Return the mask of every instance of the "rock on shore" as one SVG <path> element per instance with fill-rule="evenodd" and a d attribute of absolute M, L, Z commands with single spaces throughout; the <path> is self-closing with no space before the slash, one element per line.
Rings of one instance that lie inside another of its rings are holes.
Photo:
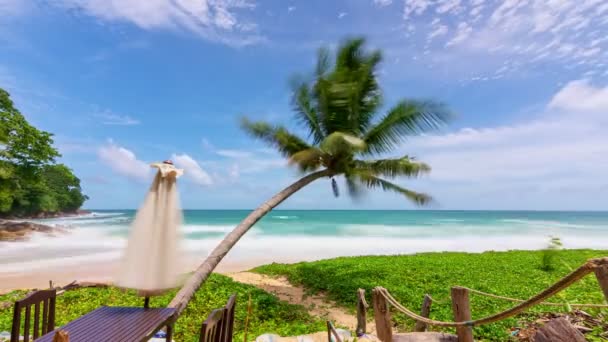
<path fill-rule="evenodd" d="M 0 241 L 23 241 L 28 239 L 32 233 L 41 233 L 52 236 L 59 234 L 63 234 L 67 232 L 65 229 L 41 224 L 23 221 L 18 221 L 0 220 Z"/>
<path fill-rule="evenodd" d="M 36 214 L 32 214 L 23 216 L 5 216 L 4 219 L 15 220 L 39 219 L 61 218 L 62 217 L 72 217 L 86 215 L 91 214 L 91 211 L 85 210 L 75 210 L 77 211 L 61 212 L 41 212 Z"/>

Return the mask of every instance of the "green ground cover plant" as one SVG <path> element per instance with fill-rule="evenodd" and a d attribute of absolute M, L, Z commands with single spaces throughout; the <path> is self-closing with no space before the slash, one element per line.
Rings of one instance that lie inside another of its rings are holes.
<path fill-rule="evenodd" d="M 174 341 L 198 341 L 199 330 L 202 322 L 212 310 L 223 306 L 232 293 L 237 293 L 237 303 L 235 317 L 234 341 L 243 341 L 244 325 L 246 316 L 248 298 L 251 293 L 253 311 L 249 319 L 249 329 L 248 340 L 253 340 L 258 336 L 267 332 L 272 332 L 284 336 L 310 333 L 325 330 L 325 322 L 308 314 L 303 307 L 283 302 L 273 295 L 249 285 L 238 283 L 223 275 L 213 274 L 197 293 L 175 325 Z M 112 287 L 107 288 L 85 288 L 69 291 L 57 298 L 56 311 L 56 324 L 60 326 L 103 305 L 120 306 L 143 306 L 143 299 L 131 291 L 125 291 Z M 0 331 L 10 331 L 12 322 L 12 307 L 0 311 Z M 151 306 L 158 307 L 165 307 L 177 291 L 172 291 L 160 297 L 152 297 Z M 0 296 L 0 302 L 13 301 L 24 296 L 28 291 L 16 291 Z"/>
<path fill-rule="evenodd" d="M 302 285 L 312 292 L 323 292 L 339 304 L 354 309 L 356 302 L 356 290 L 363 287 L 370 298 L 372 288 L 379 285 L 387 288 L 397 300 L 410 309 L 419 310 L 424 294 L 429 294 L 437 301 L 432 305 L 431 318 L 447 321 L 453 320 L 449 295 L 451 286 L 459 285 L 490 293 L 516 298 L 526 299 L 541 291 L 579 266 L 589 258 L 607 256 L 608 251 L 588 250 L 554 250 L 553 269 L 544 271 L 543 251 L 522 251 L 471 253 L 425 253 L 413 255 L 345 257 L 314 262 L 305 262 L 294 264 L 274 264 L 258 267 L 253 271 L 276 276 L 286 276 L 290 282 Z M 551 299 L 551 301 L 564 303 L 564 307 L 538 306 L 515 318 L 475 328 L 474 333 L 477 339 L 496 341 L 508 340 L 512 328 L 521 326 L 523 322 L 535 319 L 544 312 L 563 312 L 569 309 L 568 303 L 588 303 L 605 304 L 604 297 L 594 276 L 590 275 Z M 480 318 L 511 307 L 514 303 L 471 294 L 472 319 Z M 413 328 L 414 322 L 395 312 L 392 317 L 402 331 Z M 590 313 L 599 313 L 597 309 L 584 309 Z"/>

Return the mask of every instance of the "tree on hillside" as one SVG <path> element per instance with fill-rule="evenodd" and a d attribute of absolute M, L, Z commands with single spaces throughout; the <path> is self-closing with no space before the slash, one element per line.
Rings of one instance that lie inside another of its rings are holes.
<path fill-rule="evenodd" d="M 399 147 L 406 137 L 437 128 L 448 119 L 447 110 L 441 105 L 432 101 L 401 100 L 383 115 L 378 113 L 382 105 L 382 92 L 379 86 L 376 72 L 381 59 L 380 51 L 367 52 L 364 48 L 364 39 L 352 39 L 344 42 L 337 50 L 333 62 L 327 49 L 320 50 L 313 80 L 295 82 L 293 91 L 293 107 L 296 119 L 308 131 L 308 140 L 288 131 L 285 127 L 264 122 L 253 122 L 244 118 L 242 126 L 245 131 L 275 148 L 306 175 L 278 193 L 251 213 L 232 231 L 228 234 L 199 267 L 169 305 L 178 309 L 178 315 L 185 307 L 195 292 L 229 251 L 250 228 L 267 213 L 300 189 L 318 179 L 329 177 L 334 194 L 339 195 L 335 176 L 343 176 L 350 196 L 360 196 L 364 189 L 377 189 L 394 192 L 419 205 L 423 205 L 432 200 L 430 196 L 401 186 L 390 180 L 402 177 L 416 177 L 431 170 L 429 166 L 408 156 L 374 159 L 381 157 Z"/>
<path fill-rule="evenodd" d="M 38 129 L 28 123 L 24 116 L 15 108 L 9 96 L 8 92 L 0 88 L 0 127 L 3 127 L 3 134 L 5 142 L 2 155 L 0 155 L 1 160 L 12 163 L 21 167 L 38 167 L 44 164 L 54 162 L 55 158 L 61 156 L 53 146 L 52 134 Z"/>
<path fill-rule="evenodd" d="M 55 159 L 61 155 L 53 145 L 52 134 L 38 129 L 28 123 L 24 116 L 16 109 L 7 92 L 0 88 L 0 215 L 30 215 L 42 213 L 51 213 L 76 210 L 83 204 L 87 197 L 81 193 L 80 180 L 64 164 L 54 164 Z"/>
<path fill-rule="evenodd" d="M 45 182 L 48 186 L 49 192 L 55 199 L 57 203 L 57 207 L 64 211 L 74 211 L 80 208 L 84 202 L 89 198 L 81 193 L 80 179 L 74 175 L 72 171 L 66 166 L 62 164 L 56 164 L 54 165 L 47 165 L 42 168 L 41 175 Z"/>

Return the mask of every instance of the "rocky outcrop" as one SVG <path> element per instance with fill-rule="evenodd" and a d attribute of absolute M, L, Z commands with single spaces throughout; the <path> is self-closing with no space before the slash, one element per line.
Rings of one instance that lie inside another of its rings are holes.
<path fill-rule="evenodd" d="M 34 233 L 41 233 L 52 236 L 59 234 L 63 234 L 67 232 L 64 228 L 54 227 L 46 225 L 23 221 L 18 221 L 0 220 L 0 241 L 22 241 L 26 240 Z"/>
<path fill-rule="evenodd" d="M 91 214 L 91 212 L 86 210 L 75 210 L 77 211 L 63 212 L 41 212 L 36 214 L 32 214 L 20 216 L 4 216 L 3 218 L 11 220 L 37 219 L 61 218 L 62 217 L 72 217 L 86 215 Z"/>

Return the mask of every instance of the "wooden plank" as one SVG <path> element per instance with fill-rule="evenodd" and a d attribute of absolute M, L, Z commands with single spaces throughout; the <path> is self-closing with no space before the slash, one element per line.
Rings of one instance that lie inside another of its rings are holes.
<path fill-rule="evenodd" d="M 149 339 L 152 335 L 163 327 L 172 324 L 172 319 L 175 309 L 167 308 L 152 308 L 148 309 L 133 307 L 101 307 L 65 325 L 61 329 L 69 334 L 70 339 L 74 341 L 140 341 Z M 51 342 L 56 334 L 54 330 L 39 338 L 36 342 Z"/>
<path fill-rule="evenodd" d="M 13 319 L 13 323 L 11 331 L 11 341 L 19 341 L 20 333 L 20 329 L 21 309 L 22 309 L 19 302 L 15 302 L 14 306 Z"/>
<path fill-rule="evenodd" d="M 30 305 L 27 305 L 25 311 L 24 331 L 24 342 L 29 342 L 30 330 L 31 307 Z"/>
<path fill-rule="evenodd" d="M 539 329 L 537 331 L 534 337 L 534 342 L 585 342 L 586 340 L 583 334 L 565 319 L 563 318 L 557 318 L 552 320 Z"/>
<path fill-rule="evenodd" d="M 452 306 L 454 318 L 455 322 L 463 322 L 471 320 L 471 315 L 468 289 L 460 287 L 452 287 L 451 290 Z M 473 336 L 472 329 L 470 326 L 460 326 L 456 328 L 456 329 L 459 342 L 474 342 Z"/>
<path fill-rule="evenodd" d="M 430 314 L 431 304 L 432 306 L 432 301 L 431 297 L 427 294 L 425 294 L 422 305 L 421 310 L 421 316 L 428 318 Z M 426 331 L 427 327 L 427 324 L 423 322 L 417 321 L 414 330 L 416 332 L 422 332 Z"/>
<path fill-rule="evenodd" d="M 42 322 L 42 335 L 43 335 L 47 333 L 53 329 L 48 329 L 48 316 L 49 306 L 50 300 L 48 299 L 43 301 L 43 305 Z"/>
<path fill-rule="evenodd" d="M 599 267 L 598 267 L 594 270 L 597 280 L 603 292 L 605 298 L 608 303 L 608 265 L 603 265 Z"/>
<path fill-rule="evenodd" d="M 391 317 L 389 309 L 388 304 L 378 289 L 373 289 L 372 292 L 373 304 L 374 312 L 374 316 L 376 324 L 376 332 L 379 339 L 384 342 L 392 342 L 392 326 Z"/>
<path fill-rule="evenodd" d="M 356 335 L 359 336 L 366 334 L 366 324 L 367 318 L 366 314 L 368 306 L 365 300 L 365 289 L 358 289 L 357 294 L 358 299 L 357 306 L 357 320 Z"/>
<path fill-rule="evenodd" d="M 40 312 L 40 303 L 36 303 L 35 305 L 34 316 L 34 323 L 33 338 L 34 340 L 38 338 L 39 336 L 39 328 L 40 324 L 39 320 Z"/>

